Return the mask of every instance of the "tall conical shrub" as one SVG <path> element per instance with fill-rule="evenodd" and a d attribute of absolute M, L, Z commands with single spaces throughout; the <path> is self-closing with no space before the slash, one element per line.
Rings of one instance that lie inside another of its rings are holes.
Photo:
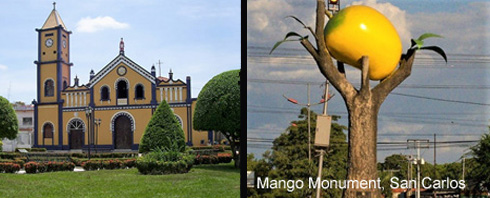
<path fill-rule="evenodd" d="M 176 117 L 170 108 L 166 101 L 162 101 L 154 113 L 150 121 L 147 126 L 140 142 L 139 149 L 139 153 L 144 153 L 148 152 L 157 148 L 161 148 L 165 150 L 170 149 L 178 148 L 182 153 L 185 149 L 185 139 L 184 132 Z"/>

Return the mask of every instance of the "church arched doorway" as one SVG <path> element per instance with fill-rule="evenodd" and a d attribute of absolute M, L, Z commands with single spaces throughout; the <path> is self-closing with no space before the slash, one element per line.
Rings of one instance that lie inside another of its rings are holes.
<path fill-rule="evenodd" d="M 114 145 L 115 149 L 131 149 L 131 148 L 133 141 L 132 127 L 131 124 L 132 122 L 129 117 L 125 116 L 119 116 L 115 119 L 114 124 L 114 135 L 113 133 L 114 139 Z"/>
<path fill-rule="evenodd" d="M 75 120 L 70 121 L 68 125 L 68 129 L 67 131 L 69 134 L 69 145 L 70 149 L 82 149 L 82 147 L 84 144 L 84 138 L 85 126 L 82 120 L 78 119 L 73 119 Z"/>

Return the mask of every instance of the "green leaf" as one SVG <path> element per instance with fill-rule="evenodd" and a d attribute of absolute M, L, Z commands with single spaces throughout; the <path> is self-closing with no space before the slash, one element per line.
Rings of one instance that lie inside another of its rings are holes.
<path fill-rule="evenodd" d="M 447 57 L 443 49 L 439 47 L 435 46 L 425 46 L 427 47 L 422 47 L 419 49 L 424 50 L 430 50 L 434 51 L 439 54 L 443 57 L 446 63 L 447 63 Z"/>
<path fill-rule="evenodd" d="M 427 38 L 433 37 L 442 38 L 444 38 L 440 35 L 431 33 L 425 33 L 420 36 L 419 37 L 417 40 L 422 41 Z"/>
<path fill-rule="evenodd" d="M 288 37 L 295 36 L 302 38 L 302 36 L 295 32 L 291 32 L 287 33 L 284 39 L 285 41 Z"/>
<path fill-rule="evenodd" d="M 281 44 L 285 42 L 294 41 L 302 41 L 300 40 L 308 38 L 308 36 L 303 37 L 297 33 L 295 32 L 290 32 L 286 34 L 285 38 L 281 41 L 276 42 L 272 49 L 271 50 L 269 54 L 269 55 L 272 54 L 273 51 Z M 292 36 L 296 36 L 301 38 L 297 40 L 287 40 L 287 39 Z"/>
<path fill-rule="evenodd" d="M 415 44 L 417 48 L 418 49 L 420 49 L 423 45 L 425 43 L 421 40 L 413 40 L 411 41 L 415 42 Z"/>
<path fill-rule="evenodd" d="M 308 28 L 307 27 L 301 20 L 294 16 L 291 15 L 286 17 L 287 19 L 289 17 L 294 19 L 298 22 L 303 25 L 304 28 Z"/>

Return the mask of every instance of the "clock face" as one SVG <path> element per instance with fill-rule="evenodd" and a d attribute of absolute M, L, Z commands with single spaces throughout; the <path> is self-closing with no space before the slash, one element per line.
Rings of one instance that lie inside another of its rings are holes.
<path fill-rule="evenodd" d="M 117 70 L 118 75 L 122 76 L 126 74 L 127 71 L 125 67 L 124 66 L 120 66 Z"/>
<path fill-rule="evenodd" d="M 66 40 L 63 40 L 63 48 L 66 48 Z"/>
<path fill-rule="evenodd" d="M 45 41 L 45 45 L 48 47 L 51 47 L 53 44 L 53 40 L 50 38 Z"/>

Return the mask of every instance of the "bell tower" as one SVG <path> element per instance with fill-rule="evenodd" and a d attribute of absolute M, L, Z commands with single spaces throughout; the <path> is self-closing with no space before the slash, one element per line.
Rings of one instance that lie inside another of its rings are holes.
<path fill-rule="evenodd" d="M 41 29 L 35 29 L 38 33 L 38 60 L 35 62 L 38 66 L 38 103 L 49 102 L 56 102 L 60 100 L 60 93 L 65 87 L 70 85 L 70 66 L 71 66 L 69 53 L 70 37 L 71 31 L 68 31 L 55 7 L 56 3 L 53 3 L 53 9 Z M 53 84 L 51 86 L 51 80 Z"/>
<path fill-rule="evenodd" d="M 70 37 L 71 31 L 68 31 L 59 14 L 56 9 L 56 3 L 53 3 L 53 9 L 41 28 L 36 30 L 38 33 L 38 58 L 34 62 L 37 67 L 37 100 L 35 109 L 35 113 L 38 121 L 35 125 L 35 145 L 54 146 L 61 145 L 63 127 L 62 126 L 62 115 L 63 101 L 61 97 L 61 93 L 66 87 L 70 85 L 71 66 L 69 53 Z M 52 125 L 53 135 L 43 135 L 46 123 Z M 43 117 L 49 118 L 44 121 Z"/>

